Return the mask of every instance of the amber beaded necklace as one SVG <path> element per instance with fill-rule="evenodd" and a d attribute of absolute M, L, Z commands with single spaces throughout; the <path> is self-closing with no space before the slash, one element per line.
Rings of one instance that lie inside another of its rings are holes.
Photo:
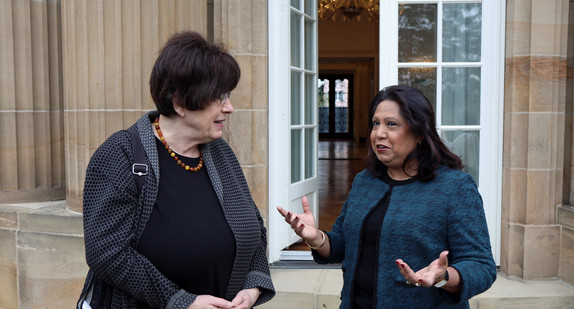
<path fill-rule="evenodd" d="M 195 167 L 191 167 L 182 162 L 178 157 L 175 152 L 172 151 L 164 138 L 159 125 L 159 117 L 157 117 L 154 122 L 154 125 L 156 129 L 161 142 L 163 144 L 170 155 L 176 162 L 177 164 L 183 168 L 188 171 L 196 172 L 200 170 L 203 165 L 203 158 L 200 150 L 199 164 Z"/>

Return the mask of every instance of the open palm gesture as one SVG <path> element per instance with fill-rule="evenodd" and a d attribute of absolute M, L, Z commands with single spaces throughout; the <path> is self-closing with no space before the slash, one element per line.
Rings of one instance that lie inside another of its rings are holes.
<path fill-rule="evenodd" d="M 302 198 L 303 214 L 296 214 L 290 211 L 285 210 L 281 206 L 277 206 L 278 211 L 285 219 L 285 220 L 291 227 L 296 234 L 304 239 L 304 240 L 315 239 L 320 232 L 317 228 L 315 222 L 316 222 L 313 214 L 310 209 L 308 200 L 305 196 Z"/>

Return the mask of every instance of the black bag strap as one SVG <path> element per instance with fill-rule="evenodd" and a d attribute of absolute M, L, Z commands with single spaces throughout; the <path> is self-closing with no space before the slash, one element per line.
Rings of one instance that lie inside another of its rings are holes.
<path fill-rule="evenodd" d="M 144 183 L 145 177 L 148 173 L 148 166 L 146 163 L 146 157 L 142 142 L 137 131 L 132 127 L 131 127 L 126 130 L 130 133 L 134 142 L 135 161 L 132 166 L 132 173 L 134 176 L 138 190 L 138 194 L 140 193 Z"/>

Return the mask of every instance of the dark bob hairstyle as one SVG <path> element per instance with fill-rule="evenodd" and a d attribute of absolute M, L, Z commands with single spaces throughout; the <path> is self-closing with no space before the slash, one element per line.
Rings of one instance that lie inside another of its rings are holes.
<path fill-rule="evenodd" d="M 237 62 L 222 46 L 209 43 L 198 32 L 186 31 L 172 35 L 161 50 L 152 70 L 150 78 L 150 88 L 152 99 L 161 115 L 170 116 L 176 113 L 172 104 L 177 104 L 191 111 L 203 109 L 212 102 L 219 99 L 221 95 L 234 89 L 238 84 L 240 77 L 240 69 Z"/>
<path fill-rule="evenodd" d="M 374 96 L 369 105 L 369 135 L 373 128 L 372 120 L 377 107 L 383 100 L 389 100 L 398 104 L 400 108 L 400 114 L 407 122 L 414 136 L 421 139 L 414 151 L 409 154 L 403 164 L 403 170 L 406 174 L 406 164 L 412 160 L 415 159 L 418 164 L 418 169 L 417 176 L 423 181 L 431 181 L 436 175 L 435 170 L 441 165 L 456 169 L 463 169 L 462 160 L 455 154 L 450 151 L 442 141 L 436 130 L 435 115 L 432 106 L 429 101 L 420 90 L 406 86 L 397 85 L 386 87 Z M 386 166 L 379 161 L 371 146 L 369 147 L 368 158 L 368 170 L 374 176 L 379 177 L 386 172 Z"/>

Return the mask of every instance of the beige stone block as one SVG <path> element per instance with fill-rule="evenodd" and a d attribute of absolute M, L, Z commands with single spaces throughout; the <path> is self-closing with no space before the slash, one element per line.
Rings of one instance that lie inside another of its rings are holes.
<path fill-rule="evenodd" d="M 17 268 L 16 235 L 16 231 L 12 230 L 6 230 L 0 229 L 0 292 L 0 308 L 18 308 L 18 287 Z M 4 217 L 0 215 L 0 222 L 3 221 Z"/>
<path fill-rule="evenodd" d="M 252 105 L 254 109 L 264 110 L 267 111 L 269 102 L 268 97 L 268 69 L 267 65 L 268 57 L 265 55 L 254 55 L 251 60 L 251 68 L 252 72 L 251 77 Z"/>
<path fill-rule="evenodd" d="M 274 284 L 277 291 L 283 291 L 291 293 L 304 294 L 313 294 L 321 284 L 324 273 L 324 270 L 320 271 L 306 271 L 303 269 L 273 269 L 271 273 Z"/>
<path fill-rule="evenodd" d="M 523 274 L 524 260 L 524 237 L 525 229 L 523 225 L 510 224 L 509 228 L 508 255 L 505 257 L 501 257 L 507 259 L 507 265 L 506 273 L 510 276 L 516 276 L 522 278 Z"/>
<path fill-rule="evenodd" d="M 275 294 L 275 297 L 268 302 L 255 308 L 260 309 L 279 309 L 308 308 L 310 309 L 317 308 L 313 305 L 315 304 L 314 295 L 310 292 L 304 293 L 300 293 L 283 292 Z"/>
<path fill-rule="evenodd" d="M 523 169 L 510 169 L 508 174 L 507 185 L 504 185 L 510 190 L 502 192 L 504 197 L 508 196 L 509 204 L 507 205 L 508 209 L 510 223 L 519 223 L 523 224 L 526 223 L 527 197 L 528 192 L 527 189 L 528 184 L 527 177 L 527 171 Z"/>
<path fill-rule="evenodd" d="M 501 271 L 508 274 L 509 265 L 510 247 L 509 249 L 510 237 L 510 225 L 505 222 L 507 221 L 502 221 L 501 227 L 500 246 L 500 262 L 499 266 Z"/>
<path fill-rule="evenodd" d="M 268 49 L 268 30 L 267 26 L 268 20 L 268 0 L 251 0 L 251 29 L 252 27 L 251 33 L 253 42 L 252 45 L 252 53 L 258 55 L 267 55 Z"/>
<path fill-rule="evenodd" d="M 531 22 L 532 16 L 532 6 L 529 4 L 534 0 L 507 0 L 507 23 L 514 22 L 518 22 L 527 23 Z"/>
<path fill-rule="evenodd" d="M 16 145 L 17 136 L 14 134 L 0 134 L 0 169 L 3 171 L 0 174 L 0 192 L 11 191 L 18 191 L 18 182 L 13 180 L 18 179 L 18 148 L 13 146 Z M 5 112 L 7 113 L 0 113 L 0 132 L 16 132 L 16 113 Z"/>
<path fill-rule="evenodd" d="M 16 114 L 16 129 L 17 143 L 11 144 L 12 147 L 16 146 L 17 152 L 17 163 L 16 167 L 18 168 L 17 177 L 12 180 L 18 182 L 18 190 L 30 190 L 36 188 L 35 169 L 35 160 L 34 129 L 35 125 L 33 112 L 22 112 Z"/>
<path fill-rule="evenodd" d="M 529 110 L 530 80 L 530 56 L 525 56 L 516 55 L 506 58 L 505 97 L 505 112 L 526 112 Z"/>
<path fill-rule="evenodd" d="M 83 238 L 69 235 L 63 235 L 33 232 L 20 232 L 18 236 L 18 248 L 20 308 L 44 308 L 48 303 L 53 308 L 72 308 L 75 304 L 83 286 L 84 279 L 88 269 L 85 262 Z"/>
<path fill-rule="evenodd" d="M 253 104 L 252 100 L 254 95 L 253 90 L 252 80 L 253 76 L 252 67 L 252 55 L 236 55 L 234 56 L 238 63 L 241 69 L 241 77 L 238 85 L 233 91 L 231 99 L 233 106 L 236 110 L 251 109 Z"/>
<path fill-rule="evenodd" d="M 549 169 L 556 168 L 555 152 L 556 148 L 556 137 L 552 135 L 555 123 L 552 123 L 552 114 L 548 113 L 530 113 L 528 116 L 528 146 L 527 150 L 528 168 L 533 169 Z"/>
<path fill-rule="evenodd" d="M 508 59 L 519 55 L 527 55 L 531 53 L 530 23 L 518 22 L 514 21 L 514 22 L 507 20 L 506 27 L 507 31 L 506 36 L 506 44 L 508 47 L 506 50 L 505 55 Z"/>
<path fill-rule="evenodd" d="M 0 204 L 0 230 L 17 230 L 19 225 L 19 218 L 18 214 L 29 210 L 30 209 L 22 206 L 16 206 L 5 204 Z"/>
<path fill-rule="evenodd" d="M 529 77 L 530 79 L 529 110 L 533 112 L 560 112 L 564 109 L 564 104 L 560 98 L 563 88 L 563 83 L 566 79 L 566 58 L 558 56 L 537 56 L 530 56 L 530 68 Z"/>
<path fill-rule="evenodd" d="M 511 113 L 504 112 L 503 117 L 504 128 L 503 129 L 503 149 L 502 147 L 503 155 L 503 167 L 505 168 L 511 166 L 513 162 L 512 157 L 512 150 L 511 143 L 513 134 L 517 134 L 519 132 L 513 132 L 511 124 L 512 124 L 512 120 L 513 114 Z"/>
<path fill-rule="evenodd" d="M 556 225 L 549 226 L 529 226 L 525 227 L 524 240 L 524 273 L 523 278 L 527 280 L 538 279 L 554 278 L 558 276 L 558 271 L 560 255 L 560 227 Z"/>
<path fill-rule="evenodd" d="M 251 54 L 253 51 L 253 37 L 258 34 L 253 32 L 253 28 L 252 13 L 253 5 L 252 1 L 225 1 L 223 7 L 227 14 L 227 15 L 222 18 L 227 18 L 227 28 L 221 30 L 227 33 L 222 36 L 227 38 L 229 47 L 233 54 Z"/>
<path fill-rule="evenodd" d="M 505 156 L 509 161 L 504 161 L 504 166 L 509 166 L 513 168 L 526 168 L 529 162 L 528 161 L 529 140 L 528 131 L 529 126 L 528 119 L 528 114 L 520 113 L 512 113 L 507 116 L 505 120 L 510 120 L 505 127 L 506 146 L 504 148 Z"/>
<path fill-rule="evenodd" d="M 334 295 L 330 294 L 326 295 L 322 294 L 318 294 L 316 297 L 316 304 L 315 308 L 322 309 L 336 309 L 340 308 L 341 302 L 340 295 Z"/>
<path fill-rule="evenodd" d="M 48 233 L 70 235 L 83 236 L 83 216 L 67 209 L 65 201 L 62 202 L 50 205 L 49 207 L 43 207 L 36 210 L 31 210 L 20 214 L 20 231 L 27 232 Z"/>
<path fill-rule="evenodd" d="M 528 170 L 527 175 L 528 181 L 527 185 L 526 218 L 526 224 L 543 224 L 541 225 L 552 224 L 555 222 L 555 208 L 558 203 L 555 199 L 554 193 L 556 189 L 555 176 L 556 171 L 552 170 Z"/>
<path fill-rule="evenodd" d="M 560 261 L 559 268 L 559 277 L 570 284 L 574 286 L 574 229 L 570 228 L 562 227 L 561 242 Z"/>
<path fill-rule="evenodd" d="M 249 185 L 252 197 L 254 201 L 258 207 L 262 217 L 266 220 L 268 215 L 268 199 L 267 190 L 268 188 L 267 173 L 268 175 L 266 166 L 260 165 L 256 165 L 252 166 L 243 168 L 247 181 Z"/>
<path fill-rule="evenodd" d="M 511 180 L 511 175 L 512 169 L 505 167 L 503 167 L 502 174 L 502 198 L 501 217 L 501 222 L 510 222 L 510 212 L 511 192 L 510 188 Z"/>
<path fill-rule="evenodd" d="M 227 128 L 229 133 L 227 141 L 235 152 L 236 155 L 241 165 L 252 165 L 253 163 L 252 157 L 253 143 L 252 135 L 253 125 L 253 113 L 248 110 L 236 110 L 233 114 L 229 116 Z"/>
<path fill-rule="evenodd" d="M 574 229 L 574 207 L 569 205 L 562 205 L 557 208 L 557 223 L 564 226 L 568 228 Z"/>
<path fill-rule="evenodd" d="M 343 284 L 343 272 L 339 269 L 334 270 L 324 270 L 323 276 L 321 280 L 321 284 L 317 291 L 317 297 L 316 308 L 339 308 L 341 301 L 341 292 Z"/>
<path fill-rule="evenodd" d="M 550 23 L 532 23 L 531 36 L 531 54 L 536 55 L 546 55 L 550 56 L 559 55 L 566 55 L 566 44 L 563 43 L 568 41 L 567 35 L 568 31 L 567 17 L 565 19 L 567 24 L 560 24 L 560 20 Z M 560 12 L 551 12 L 555 14 Z"/>
<path fill-rule="evenodd" d="M 267 111 L 256 110 L 252 112 L 253 118 L 253 124 L 252 122 L 253 130 L 253 142 L 252 159 L 254 164 L 259 164 L 268 165 L 268 124 Z"/>

